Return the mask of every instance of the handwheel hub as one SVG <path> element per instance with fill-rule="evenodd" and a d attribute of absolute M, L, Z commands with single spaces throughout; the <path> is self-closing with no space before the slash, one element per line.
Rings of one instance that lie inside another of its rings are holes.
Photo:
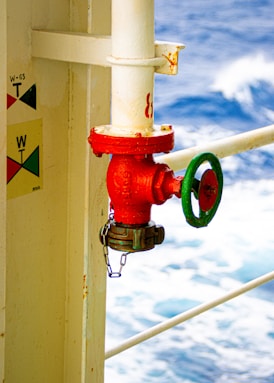
<path fill-rule="evenodd" d="M 218 180 L 216 174 L 212 169 L 208 169 L 203 175 L 200 182 L 198 194 L 199 205 L 200 209 L 204 212 L 206 212 L 212 209 L 216 201 L 218 194 L 218 189 L 219 185 Z"/>

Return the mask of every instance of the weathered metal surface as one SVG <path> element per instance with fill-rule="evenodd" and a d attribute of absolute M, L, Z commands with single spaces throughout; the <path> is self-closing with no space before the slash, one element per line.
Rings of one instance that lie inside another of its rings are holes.
<path fill-rule="evenodd" d="M 110 162 L 107 174 L 107 185 L 112 207 L 114 211 L 114 217 L 115 221 L 122 224 L 133 225 L 147 224 L 150 220 L 151 208 L 153 204 L 163 204 L 166 200 L 170 198 L 175 194 L 180 198 L 180 193 L 182 177 L 175 177 L 173 172 L 165 164 L 155 164 L 151 155 L 147 156 L 120 155 L 114 154 Z"/>
<path fill-rule="evenodd" d="M 148 222 L 147 224 L 141 225 L 127 225 L 119 224 L 114 221 L 111 221 L 109 227 L 107 235 L 107 240 L 106 244 L 110 247 L 115 250 L 129 252 L 137 252 L 149 250 L 153 249 L 157 245 L 162 243 L 164 239 L 164 227 L 157 225 L 152 221 Z"/>
<path fill-rule="evenodd" d="M 101 127 L 92 128 L 88 140 L 94 153 L 98 156 L 100 156 L 104 153 L 111 154 L 130 154 L 134 155 L 139 154 L 149 154 L 165 152 L 166 153 L 172 150 L 174 145 L 174 133 L 171 127 L 168 129 L 156 129 L 146 134 L 139 132 L 133 133 L 135 132 L 126 131 L 123 137 L 121 130 L 116 130 L 111 126 L 99 126 Z"/>
<path fill-rule="evenodd" d="M 178 72 L 179 52 L 186 47 L 182 44 L 171 43 L 165 42 L 155 42 L 155 53 L 157 57 L 164 57 L 165 59 L 164 65 L 160 66 L 156 68 L 156 72 L 161 74 L 176 75 Z"/>

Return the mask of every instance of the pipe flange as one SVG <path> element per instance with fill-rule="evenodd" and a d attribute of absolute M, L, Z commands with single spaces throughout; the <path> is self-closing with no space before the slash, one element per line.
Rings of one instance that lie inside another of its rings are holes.
<path fill-rule="evenodd" d="M 119 131 L 117 131 L 110 125 L 106 125 L 92 128 L 88 140 L 95 155 L 100 157 L 103 154 L 124 154 L 137 155 L 159 153 L 168 153 L 174 148 L 174 133 L 171 125 L 163 125 L 160 127 L 155 126 L 152 131 L 147 133 L 137 132 L 133 133 L 130 135 L 119 135 Z"/>

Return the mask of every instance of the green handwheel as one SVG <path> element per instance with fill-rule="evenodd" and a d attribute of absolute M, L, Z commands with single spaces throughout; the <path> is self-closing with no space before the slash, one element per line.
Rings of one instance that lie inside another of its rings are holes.
<path fill-rule="evenodd" d="M 197 155 L 192 159 L 186 171 L 182 184 L 182 189 L 181 198 L 183 211 L 187 221 L 190 225 L 198 228 L 207 226 L 214 216 L 218 208 L 221 199 L 223 186 L 223 175 L 220 163 L 217 157 L 212 153 L 206 152 Z M 205 171 L 202 176 L 200 181 L 195 178 L 195 174 L 200 166 L 203 162 L 208 162 L 212 168 Z M 197 216 L 193 213 L 192 198 L 193 192 L 196 199 L 198 199 L 199 205 L 199 215 Z"/>

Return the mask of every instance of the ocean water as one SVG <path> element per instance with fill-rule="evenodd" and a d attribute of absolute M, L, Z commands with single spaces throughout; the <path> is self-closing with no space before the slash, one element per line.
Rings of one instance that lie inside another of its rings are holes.
<path fill-rule="evenodd" d="M 129 337 L 199 304 L 216 298 L 250 280 L 274 269 L 274 143 L 258 149 L 220 160 L 224 174 L 224 186 L 221 204 L 212 222 L 206 228 L 196 229 L 186 224 L 179 199 L 174 197 L 161 206 L 153 206 L 152 219 L 165 227 L 166 237 L 164 244 L 149 252 L 130 254 L 121 278 L 108 280 L 106 349 L 117 345 Z M 180 54 L 179 74 L 173 77 L 157 75 L 155 81 L 155 123 L 173 123 L 177 150 L 271 124 L 274 120 L 274 27 L 273 20 L 274 0 L 238 0 L 208 1 L 155 0 L 155 39 L 185 43 L 186 47 Z M 273 281 L 153 338 L 106 361 L 105 382 L 113 383 L 274 383 L 274 283 Z M 119 268 L 120 253 L 110 251 L 113 268 Z"/>

